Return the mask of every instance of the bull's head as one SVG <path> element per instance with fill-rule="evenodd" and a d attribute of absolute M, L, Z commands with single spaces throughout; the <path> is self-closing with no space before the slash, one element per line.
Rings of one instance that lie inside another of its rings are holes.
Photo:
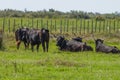
<path fill-rule="evenodd" d="M 100 44 L 99 43 L 103 44 L 104 40 L 98 39 L 96 40 L 95 41 L 96 45 Z"/>
<path fill-rule="evenodd" d="M 93 48 L 91 46 L 87 45 L 84 46 L 84 51 L 93 51 Z"/>
<path fill-rule="evenodd" d="M 57 37 L 57 42 L 56 46 L 61 46 L 62 44 L 62 42 L 66 39 L 62 36 L 58 36 L 60 37 Z"/>
<path fill-rule="evenodd" d="M 18 34 L 19 40 L 23 40 L 22 41 L 26 40 L 28 36 L 27 31 L 27 29 L 25 28 L 20 28 L 18 32 Z"/>
<path fill-rule="evenodd" d="M 22 40 L 26 40 L 27 38 L 27 33 L 28 32 L 24 31 L 22 33 Z"/>

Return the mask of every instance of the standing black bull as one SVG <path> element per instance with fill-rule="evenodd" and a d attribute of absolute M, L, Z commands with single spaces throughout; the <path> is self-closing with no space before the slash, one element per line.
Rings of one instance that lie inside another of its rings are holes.
<path fill-rule="evenodd" d="M 21 41 L 24 42 L 25 49 L 28 47 L 29 43 L 28 38 L 29 40 L 29 34 L 28 36 L 29 29 L 27 28 L 20 28 L 16 30 L 15 33 L 15 37 L 17 44 L 17 48 L 18 50 L 21 42 Z"/>
<path fill-rule="evenodd" d="M 41 33 L 39 29 L 31 29 L 29 32 L 29 43 L 31 44 L 31 48 L 33 52 L 34 50 L 34 46 L 37 45 L 37 48 L 36 46 L 38 52 L 39 46 L 41 44 L 41 40 L 40 37 Z"/>
<path fill-rule="evenodd" d="M 44 52 L 47 51 L 48 53 L 49 43 L 49 37 L 50 39 L 49 34 L 49 30 L 44 28 L 42 28 L 41 31 L 41 41 Z"/>
<path fill-rule="evenodd" d="M 60 47 L 60 50 L 66 50 L 75 52 L 78 51 L 84 51 L 84 49 L 85 43 L 80 42 L 73 40 L 67 41 L 69 40 L 65 40 L 65 38 L 61 36 L 60 35 L 57 39 L 57 44 L 56 45 Z"/>
<path fill-rule="evenodd" d="M 96 52 L 100 52 L 111 53 L 119 53 L 120 51 L 117 47 L 113 46 L 107 46 L 103 44 L 104 41 L 100 39 L 99 39 L 95 40 L 95 42 L 96 48 L 95 46 L 96 50 Z"/>
<path fill-rule="evenodd" d="M 29 33 L 29 43 L 30 41 L 32 52 L 33 50 L 34 45 L 37 45 L 37 52 L 39 48 L 39 46 L 42 42 L 43 51 L 45 52 L 46 50 L 48 53 L 49 41 L 49 30 L 42 28 L 41 30 L 39 29 L 31 29 Z M 46 47 L 45 45 L 46 43 Z"/>

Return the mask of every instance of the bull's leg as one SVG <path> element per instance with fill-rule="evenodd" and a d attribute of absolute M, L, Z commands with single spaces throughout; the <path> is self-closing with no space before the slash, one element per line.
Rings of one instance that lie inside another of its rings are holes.
<path fill-rule="evenodd" d="M 45 42 L 42 42 L 43 51 L 45 52 Z"/>
<path fill-rule="evenodd" d="M 29 43 L 27 43 L 27 47 L 29 50 Z"/>
<path fill-rule="evenodd" d="M 46 42 L 46 47 L 48 53 L 49 43 L 50 42 Z"/>
<path fill-rule="evenodd" d="M 29 50 L 29 45 L 30 41 L 27 41 L 27 47 Z"/>
<path fill-rule="evenodd" d="M 34 45 L 31 45 L 32 53 L 34 50 Z"/>
<path fill-rule="evenodd" d="M 81 51 L 85 51 L 84 50 L 83 48 L 85 47 L 81 46 Z"/>
<path fill-rule="evenodd" d="M 21 42 L 21 41 L 17 42 L 17 48 L 18 50 Z"/>
<path fill-rule="evenodd" d="M 37 44 L 37 53 L 39 50 L 39 44 Z"/>
<path fill-rule="evenodd" d="M 26 42 L 24 42 L 25 49 L 26 51 L 27 46 Z"/>

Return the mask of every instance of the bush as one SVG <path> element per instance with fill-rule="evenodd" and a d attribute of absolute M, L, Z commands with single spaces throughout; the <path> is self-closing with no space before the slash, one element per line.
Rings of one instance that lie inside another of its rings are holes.
<path fill-rule="evenodd" d="M 97 16 L 96 19 L 96 21 L 105 21 L 105 18 L 100 16 Z"/>

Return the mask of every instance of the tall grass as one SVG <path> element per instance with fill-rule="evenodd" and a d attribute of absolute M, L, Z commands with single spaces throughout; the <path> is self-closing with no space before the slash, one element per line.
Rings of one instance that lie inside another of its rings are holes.
<path fill-rule="evenodd" d="M 4 41 L 3 43 L 4 39 L 4 35 L 2 30 L 0 30 L 0 50 L 4 50 L 5 48 Z"/>

